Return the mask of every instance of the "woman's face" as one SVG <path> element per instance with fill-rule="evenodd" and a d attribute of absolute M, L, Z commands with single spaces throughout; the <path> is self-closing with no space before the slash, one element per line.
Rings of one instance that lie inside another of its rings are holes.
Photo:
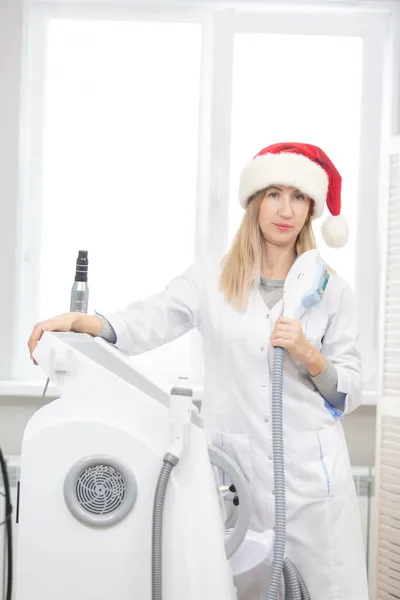
<path fill-rule="evenodd" d="M 311 205 L 311 201 L 309 197 L 294 187 L 281 185 L 268 187 L 261 202 L 259 214 L 259 225 L 265 240 L 277 246 L 285 246 L 294 244 L 309 215 Z"/>

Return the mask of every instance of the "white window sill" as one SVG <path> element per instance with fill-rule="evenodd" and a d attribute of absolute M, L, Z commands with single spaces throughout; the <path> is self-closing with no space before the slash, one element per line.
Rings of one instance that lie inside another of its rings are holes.
<path fill-rule="evenodd" d="M 41 399 L 45 385 L 45 381 L 0 381 L 0 403 L 4 404 L 4 400 L 8 398 L 18 398 L 19 402 L 29 404 Z M 375 391 L 365 391 L 363 394 L 362 406 L 376 406 L 376 399 L 377 395 Z M 55 399 L 59 395 L 56 387 L 50 383 L 46 392 L 46 399 L 51 400 Z M 202 401 L 202 389 L 196 387 L 194 390 L 194 401 Z"/>
<path fill-rule="evenodd" d="M 45 381 L 11 381 L 0 381 L 0 402 L 6 398 L 16 398 L 24 400 L 28 403 L 41 398 L 45 387 Z M 47 399 L 54 399 L 59 395 L 56 387 L 50 383 L 45 394 Z"/>
<path fill-rule="evenodd" d="M 5 404 L 5 400 L 14 398 L 18 400 L 19 403 L 30 404 L 42 399 L 42 395 L 45 387 L 45 380 L 41 381 L 11 381 L 0 381 L 0 404 Z M 56 386 L 51 383 L 49 383 L 45 396 L 45 400 L 53 400 L 59 396 L 59 392 Z M 202 388 L 195 386 L 193 388 L 194 395 L 193 397 L 194 401 L 201 402 L 202 398 Z"/>

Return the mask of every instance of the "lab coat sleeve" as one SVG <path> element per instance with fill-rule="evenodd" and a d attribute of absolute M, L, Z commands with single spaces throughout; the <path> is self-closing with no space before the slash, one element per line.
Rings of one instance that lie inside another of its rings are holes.
<path fill-rule="evenodd" d="M 116 333 L 115 345 L 127 355 L 137 355 L 161 346 L 181 336 L 200 324 L 200 283 L 199 279 L 200 265 L 193 265 L 182 274 L 171 281 L 164 290 L 143 300 L 133 302 L 126 309 L 109 314 L 102 313 Z"/>
<path fill-rule="evenodd" d="M 337 391 L 338 379 L 338 375 L 335 367 L 330 361 L 326 359 L 326 365 L 324 371 L 315 377 L 311 376 L 311 378 L 319 392 L 325 400 L 327 408 L 334 411 L 337 409 L 339 411 L 339 415 L 342 414 L 346 399 L 346 395 Z"/>
<path fill-rule="evenodd" d="M 362 392 L 361 357 L 357 345 L 358 338 L 356 308 L 354 295 L 349 285 L 344 283 L 342 290 L 332 300 L 328 325 L 323 342 L 322 353 L 332 364 L 336 369 L 338 377 L 337 392 L 345 395 L 344 410 L 340 411 L 332 407 L 334 416 L 339 416 L 353 411 L 360 405 Z"/>

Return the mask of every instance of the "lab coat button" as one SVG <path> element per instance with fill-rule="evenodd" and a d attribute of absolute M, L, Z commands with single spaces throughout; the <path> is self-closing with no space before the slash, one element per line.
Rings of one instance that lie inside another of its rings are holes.
<path fill-rule="evenodd" d="M 263 351 L 265 350 L 264 346 L 261 346 L 260 350 L 261 348 L 261 351 Z"/>
<path fill-rule="evenodd" d="M 262 387 L 266 387 L 266 383 L 262 383 L 262 385 L 261 383 Z"/>
<path fill-rule="evenodd" d="M 266 314 L 266 319 L 269 319 L 270 318 L 270 314 Z"/>
<path fill-rule="evenodd" d="M 269 422 L 269 418 L 267 417 L 265 417 L 264 420 L 265 423 L 268 423 Z"/>
<path fill-rule="evenodd" d="M 271 460 L 273 460 L 271 459 L 273 458 L 271 454 L 269 457 L 268 455 L 268 459 Z"/>

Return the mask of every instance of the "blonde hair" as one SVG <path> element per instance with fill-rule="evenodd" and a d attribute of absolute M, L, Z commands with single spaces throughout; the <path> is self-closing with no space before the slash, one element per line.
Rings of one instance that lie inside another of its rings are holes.
<path fill-rule="evenodd" d="M 244 308 L 247 303 L 249 291 L 257 286 L 261 272 L 263 236 L 259 224 L 259 218 L 260 206 L 266 190 L 262 190 L 253 195 L 249 201 L 240 227 L 233 241 L 231 248 L 223 260 L 223 267 L 220 279 L 220 287 L 224 291 L 227 301 L 240 310 Z M 298 256 L 309 250 L 316 248 L 316 244 L 310 218 L 308 217 L 296 240 L 295 252 Z M 309 216 L 312 214 L 313 204 L 311 204 Z"/>

